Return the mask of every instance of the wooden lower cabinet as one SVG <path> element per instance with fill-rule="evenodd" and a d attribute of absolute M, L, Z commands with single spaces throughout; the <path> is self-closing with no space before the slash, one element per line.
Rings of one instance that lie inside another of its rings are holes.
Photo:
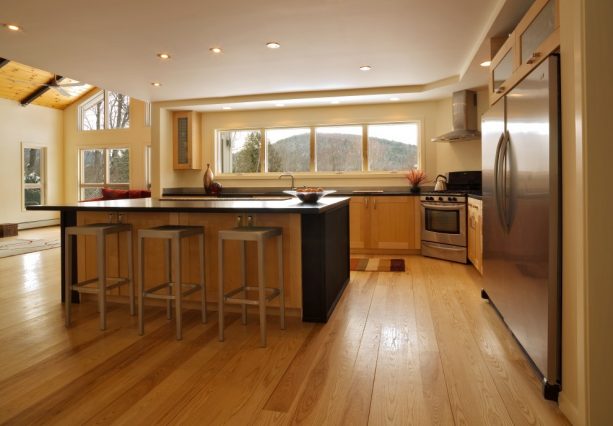
<path fill-rule="evenodd" d="M 482 201 L 477 199 L 469 198 L 468 201 L 468 239 L 467 244 L 468 258 L 478 271 L 482 274 L 483 272 L 483 236 L 482 205 Z"/>
<path fill-rule="evenodd" d="M 421 242 L 420 231 L 420 210 L 419 197 L 409 196 L 356 196 L 351 198 L 350 205 L 350 249 L 356 253 L 413 253 L 419 251 Z"/>

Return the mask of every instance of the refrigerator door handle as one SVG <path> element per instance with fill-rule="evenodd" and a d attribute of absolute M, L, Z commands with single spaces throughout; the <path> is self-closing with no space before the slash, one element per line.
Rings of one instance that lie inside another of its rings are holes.
<path fill-rule="evenodd" d="M 501 161 L 505 157 L 500 153 L 505 144 L 506 138 L 506 132 L 501 133 L 496 149 L 494 165 L 494 192 L 496 208 L 497 213 L 500 223 L 506 233 L 507 229 L 506 224 L 504 217 L 503 212 L 502 200 L 505 195 L 502 193 L 503 189 L 501 183 Z"/>
<path fill-rule="evenodd" d="M 506 129 L 505 134 L 505 140 L 502 157 L 503 177 L 503 203 L 503 209 L 502 211 L 506 230 L 509 231 L 511 226 L 509 183 L 511 178 L 510 174 L 511 174 L 510 168 L 508 167 L 509 157 L 509 153 L 511 141 L 509 132 Z"/>

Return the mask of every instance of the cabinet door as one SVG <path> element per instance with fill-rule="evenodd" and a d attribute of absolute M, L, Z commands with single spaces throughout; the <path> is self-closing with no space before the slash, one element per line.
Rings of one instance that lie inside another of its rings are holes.
<path fill-rule="evenodd" d="M 368 221 L 369 217 L 368 211 L 369 201 L 369 197 L 359 196 L 351 197 L 349 206 L 350 210 L 350 249 L 363 249 L 368 247 L 367 238 L 369 231 Z"/>
<path fill-rule="evenodd" d="M 416 197 L 400 196 L 377 196 L 371 198 L 371 218 L 370 222 L 371 230 L 371 247 L 377 249 L 397 249 L 406 250 L 415 248 L 415 223 L 416 225 L 414 203 Z"/>
<path fill-rule="evenodd" d="M 520 54 L 520 64 L 531 64 L 543 57 L 546 52 L 542 51 L 542 46 L 549 37 L 559 27 L 556 0 L 539 0 L 517 27 L 518 37 L 518 46 Z"/>
<path fill-rule="evenodd" d="M 173 166 L 175 170 L 197 170 L 201 169 L 200 149 L 200 134 L 199 117 L 197 113 L 192 111 L 177 111 L 173 113 Z"/>
<path fill-rule="evenodd" d="M 476 226 L 475 229 L 475 257 L 477 270 L 482 274 L 483 272 L 483 230 L 482 201 L 478 200 L 476 204 L 475 215 Z"/>
<path fill-rule="evenodd" d="M 476 226 L 476 208 L 473 200 L 469 200 L 468 205 L 468 218 L 467 247 L 467 256 L 473 265 L 477 266 L 476 255 L 477 250 L 476 233 L 477 235 Z"/>

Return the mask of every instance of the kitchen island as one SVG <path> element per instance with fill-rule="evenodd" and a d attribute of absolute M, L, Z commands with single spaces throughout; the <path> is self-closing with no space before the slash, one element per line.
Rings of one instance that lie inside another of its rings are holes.
<path fill-rule="evenodd" d="M 304 204 L 294 198 L 274 197 L 270 199 L 207 199 L 173 200 L 145 198 L 86 202 L 62 205 L 30 206 L 30 210 L 60 210 L 62 233 L 62 263 L 65 262 L 64 229 L 68 226 L 99 222 L 118 222 L 129 223 L 133 226 L 132 247 L 136 254 L 138 229 L 168 224 L 179 224 L 205 226 L 207 300 L 216 300 L 217 288 L 217 232 L 221 229 L 229 229 L 237 225 L 278 226 L 283 228 L 284 277 L 287 307 L 301 313 L 303 321 L 326 322 L 349 280 L 349 199 L 345 197 L 325 197 L 316 204 Z M 79 276 L 80 280 L 93 278 L 95 274 L 95 246 L 89 237 L 78 237 L 73 260 L 73 277 Z M 147 288 L 162 280 L 164 272 L 161 243 L 147 241 L 146 249 Z M 122 251 L 126 244 L 112 235 L 107 242 L 109 249 L 107 267 L 119 275 L 127 270 L 127 257 Z M 224 271 L 230 288 L 239 284 L 238 247 L 230 247 L 223 252 L 227 262 L 233 269 Z M 196 280 L 197 266 L 188 260 L 197 248 L 196 242 L 185 242 L 182 270 L 187 279 Z M 275 268 L 266 268 L 268 285 L 276 286 Z M 256 276 L 255 262 L 247 261 L 247 280 Z M 267 263 L 274 264 L 276 259 L 272 246 L 267 248 Z M 247 259 L 253 258 L 253 248 L 248 246 Z M 116 299 L 125 300 L 127 295 L 117 292 Z M 78 303 L 78 294 L 73 291 L 73 300 Z M 64 284 L 64 268 L 62 268 L 62 296 Z M 135 264 L 133 269 L 136 274 L 139 269 Z"/>

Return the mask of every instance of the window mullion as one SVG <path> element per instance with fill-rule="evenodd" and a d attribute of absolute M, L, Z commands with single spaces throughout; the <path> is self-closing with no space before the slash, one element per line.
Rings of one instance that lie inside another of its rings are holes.
<path fill-rule="evenodd" d="M 261 139 L 260 148 L 260 171 L 263 172 L 267 172 L 268 164 L 267 166 L 266 151 L 265 130 L 264 128 L 260 128 L 260 136 L 261 134 L 260 141 Z"/>
<path fill-rule="evenodd" d="M 369 170 L 368 165 L 368 125 L 364 124 L 362 127 L 362 171 L 367 171 Z"/>
<path fill-rule="evenodd" d="M 316 170 L 316 156 L 315 135 L 315 127 L 311 125 L 310 130 L 310 152 L 309 171 L 311 172 L 315 172 Z"/>

